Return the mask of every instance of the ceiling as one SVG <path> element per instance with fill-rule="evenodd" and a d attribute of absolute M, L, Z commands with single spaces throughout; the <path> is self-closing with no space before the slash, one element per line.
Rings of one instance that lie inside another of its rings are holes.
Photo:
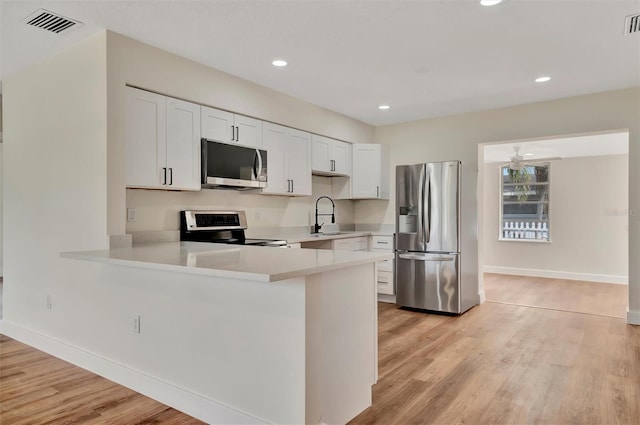
<path fill-rule="evenodd" d="M 310 0 L 122 1 L 0 1 L 1 44 L 0 69 L 5 77 L 32 63 L 52 55 L 104 28 L 112 30 L 240 77 L 374 125 L 379 125 L 509 106 L 604 91 L 640 86 L 640 32 L 630 36 L 622 34 L 625 16 L 640 12 L 640 0 L 507 0 L 495 7 L 481 7 L 477 0 Z M 62 36 L 25 25 L 22 20 L 41 7 L 83 22 L 82 27 Z M 277 57 L 287 59 L 289 66 L 278 70 L 270 62 Z M 552 80 L 543 84 L 533 82 L 540 75 L 550 75 Z M 385 111 L 377 110 L 381 103 L 392 107 Z"/>
<path fill-rule="evenodd" d="M 484 147 L 484 163 L 507 162 L 515 155 L 515 148 L 519 147 L 519 153 L 524 157 L 524 161 L 533 161 L 540 158 L 561 157 L 561 158 L 584 157 L 628 154 L 628 132 L 600 134 L 552 139 L 488 145 Z"/>

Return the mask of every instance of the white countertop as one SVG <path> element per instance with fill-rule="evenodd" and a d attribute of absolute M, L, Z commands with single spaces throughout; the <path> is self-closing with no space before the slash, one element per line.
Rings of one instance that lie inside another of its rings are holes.
<path fill-rule="evenodd" d="M 393 258 L 392 253 L 376 252 L 359 252 L 307 249 L 290 249 L 267 247 L 241 246 L 193 242 L 169 242 L 106 250 L 71 252 L 60 253 L 62 257 L 66 258 L 166 271 L 266 282 L 272 282 L 360 265 Z M 352 237 L 371 233 L 354 232 L 353 236 L 349 235 L 329 235 L 333 239 L 337 237 Z M 319 238 L 311 236 L 313 241 Z"/>

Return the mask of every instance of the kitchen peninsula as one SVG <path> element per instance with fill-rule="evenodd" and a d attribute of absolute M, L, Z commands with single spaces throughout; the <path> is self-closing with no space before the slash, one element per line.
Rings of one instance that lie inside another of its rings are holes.
<path fill-rule="evenodd" d="M 377 322 L 375 262 L 391 258 L 391 254 L 305 249 L 285 249 L 190 242 L 174 242 L 107 250 L 62 253 L 62 257 L 100 263 L 101 284 L 113 285 L 121 293 L 128 293 L 127 306 L 135 305 L 136 310 L 122 313 L 133 317 L 133 331 L 121 351 L 120 363 L 185 392 L 187 401 L 158 397 L 162 401 L 210 423 L 345 423 L 371 404 L 371 387 L 377 380 Z M 194 408 L 189 396 L 197 396 L 209 404 L 209 409 Z"/>

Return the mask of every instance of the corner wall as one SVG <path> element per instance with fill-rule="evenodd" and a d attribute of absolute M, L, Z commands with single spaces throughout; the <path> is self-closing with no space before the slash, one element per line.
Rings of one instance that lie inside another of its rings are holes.
<path fill-rule="evenodd" d="M 629 129 L 629 309 L 628 322 L 640 324 L 640 264 L 637 260 L 640 256 L 640 88 L 627 89 L 506 108 L 385 126 L 376 127 L 375 143 L 391 144 L 391 199 L 395 198 L 395 166 L 400 164 L 457 159 L 467 162 L 478 169 L 478 144 L 541 138 Z M 355 218 L 357 223 L 369 223 L 378 218 L 389 224 L 394 222 L 394 203 L 390 202 L 384 211 L 380 211 L 380 205 L 367 201 L 358 201 L 355 207 Z M 479 218 L 477 222 L 464 223 L 471 229 L 477 228 L 480 241 L 484 238 L 482 226 L 478 228 L 477 223 L 482 223 L 483 200 L 480 194 L 478 201 Z M 479 255 L 479 265 L 485 265 L 484 254 L 480 248 Z M 483 291 L 480 283 L 479 294 Z"/>
<path fill-rule="evenodd" d="M 616 283 L 628 283 L 628 155 L 611 155 L 595 157 L 569 158 L 551 162 L 550 179 L 550 214 L 551 243 L 544 243 L 498 240 L 500 227 L 500 170 L 503 164 L 484 164 L 484 246 L 485 260 L 484 271 L 501 273 Z"/>
<path fill-rule="evenodd" d="M 58 256 L 63 251 L 107 248 L 106 109 L 107 105 L 106 66 L 106 35 L 101 32 L 59 55 L 14 74 L 3 81 L 4 121 L 3 163 L 4 229 L 4 304 L 3 319 L 39 333 L 48 334 L 60 340 L 75 340 L 78 345 L 96 338 L 89 327 L 85 308 L 90 310 L 100 304 L 100 297 L 83 296 L 92 277 L 79 268 L 73 282 L 66 279 L 74 265 Z M 48 297 L 53 307 L 47 309 Z"/>

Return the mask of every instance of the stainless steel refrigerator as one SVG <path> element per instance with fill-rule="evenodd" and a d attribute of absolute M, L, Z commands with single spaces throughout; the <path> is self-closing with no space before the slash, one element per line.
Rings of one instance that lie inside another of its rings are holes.
<path fill-rule="evenodd" d="M 452 313 L 463 313 L 477 303 L 477 271 L 465 271 L 465 253 L 461 249 L 461 214 L 462 206 L 461 197 L 462 163 L 458 161 L 450 161 L 396 166 L 396 236 L 395 269 L 396 305 L 434 311 Z M 478 264 L 475 260 L 469 262 L 469 267 Z"/>

